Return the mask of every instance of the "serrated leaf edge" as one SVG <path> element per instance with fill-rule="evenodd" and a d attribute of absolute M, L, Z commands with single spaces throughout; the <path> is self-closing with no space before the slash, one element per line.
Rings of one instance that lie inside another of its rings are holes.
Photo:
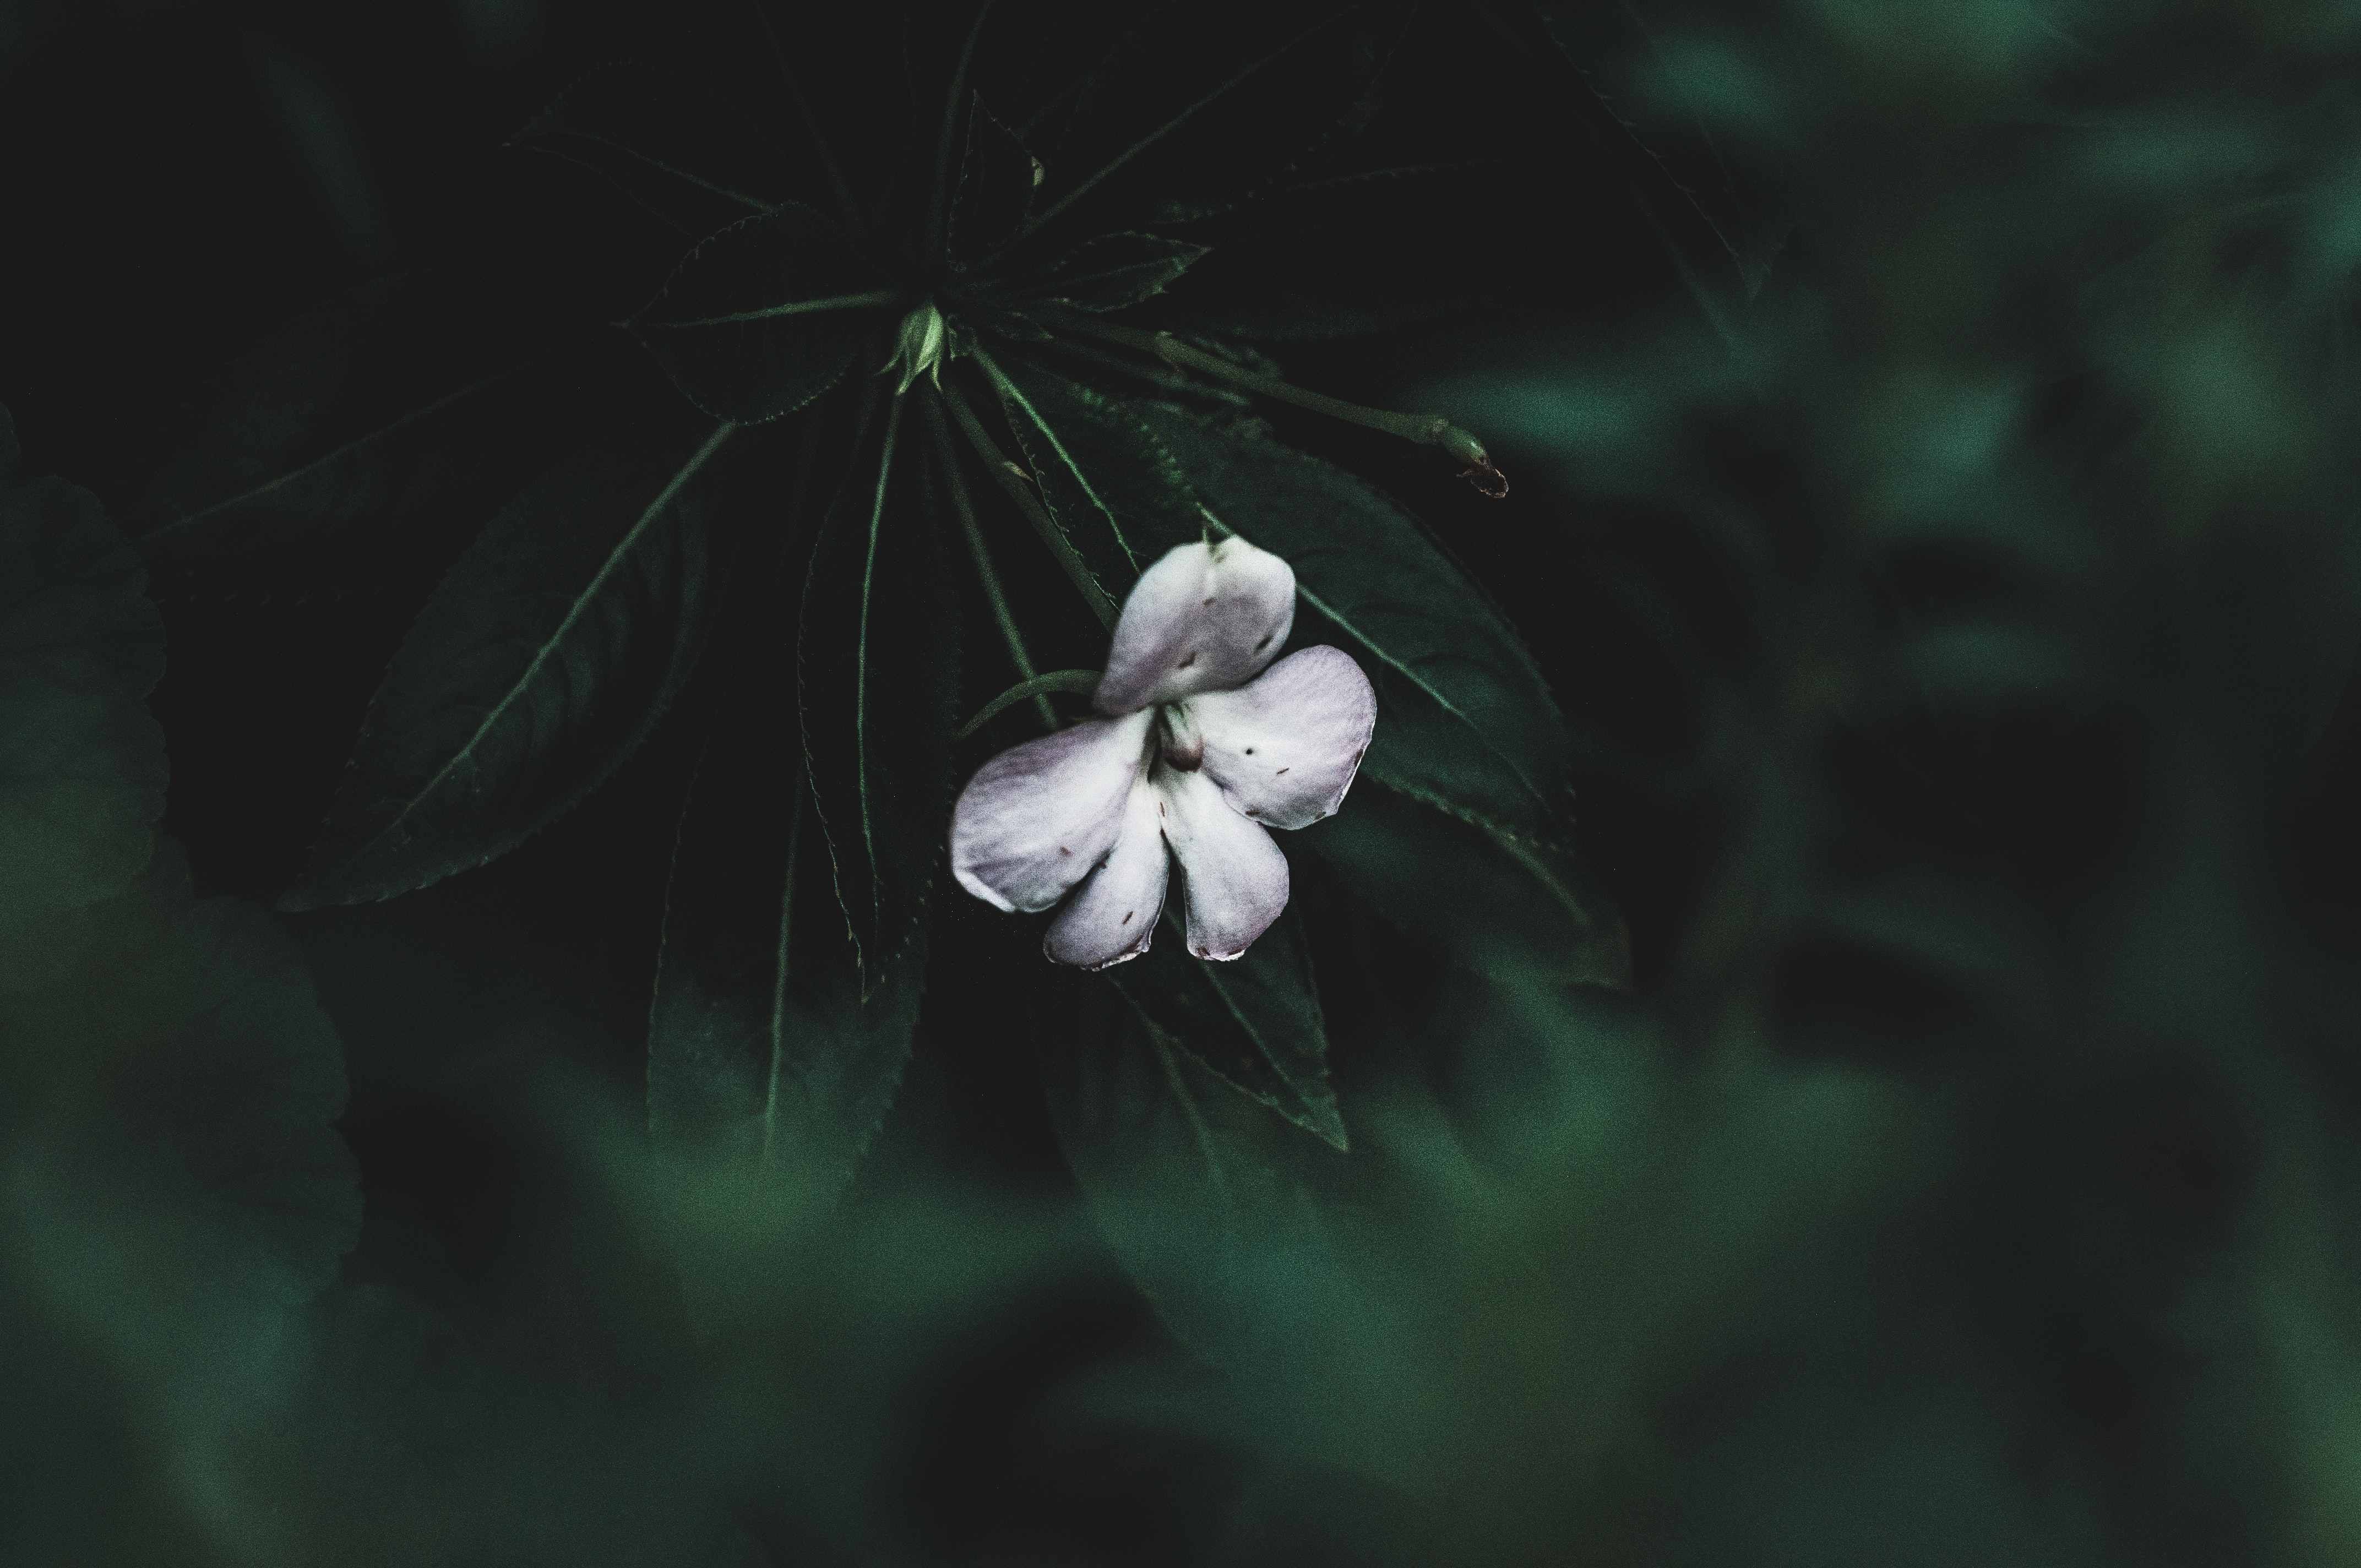
<path fill-rule="evenodd" d="M 1005 373 L 993 357 L 979 348 L 973 356 L 985 370 L 1005 404 L 1014 404 L 1041 434 L 1067 473 L 1071 474 L 1091 503 L 1106 521 L 1117 544 L 1136 574 L 1141 569 L 1139 553 L 1134 549 L 1112 507 L 1102 496 L 1060 439 L 1051 424 Z M 1055 509 L 1044 492 L 1043 504 L 1055 516 Z"/>

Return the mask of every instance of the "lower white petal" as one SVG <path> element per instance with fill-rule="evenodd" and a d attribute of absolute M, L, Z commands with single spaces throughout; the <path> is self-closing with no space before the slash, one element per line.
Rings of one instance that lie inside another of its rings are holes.
<path fill-rule="evenodd" d="M 1126 805 L 1120 832 L 1104 862 L 1084 882 L 1053 921 L 1044 941 L 1044 954 L 1056 962 L 1096 970 L 1147 952 L 1165 901 L 1169 873 L 1168 851 L 1159 829 L 1159 793 L 1144 776 L 1135 784 Z"/>
<path fill-rule="evenodd" d="M 965 787 L 954 807 L 950 835 L 951 866 L 958 882 L 972 894 L 1004 910 L 1037 911 L 1049 907 L 1083 878 L 1115 844 L 1128 792 L 1138 776 L 1151 716 L 1144 713 L 1117 719 L 1088 721 L 1005 751 L 983 765 Z"/>
<path fill-rule="evenodd" d="M 1183 772 L 1159 766 L 1152 778 L 1164 834 L 1183 868 L 1189 950 L 1200 959 L 1235 959 L 1276 920 L 1286 905 L 1290 891 L 1289 862 L 1267 832 L 1231 806 L 1217 785 L 1201 771 Z"/>

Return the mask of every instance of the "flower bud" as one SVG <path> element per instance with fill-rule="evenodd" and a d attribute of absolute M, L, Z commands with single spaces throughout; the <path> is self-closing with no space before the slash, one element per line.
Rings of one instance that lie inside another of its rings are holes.
<path fill-rule="evenodd" d="M 939 387 L 939 369 L 948 338 L 947 320 L 929 299 L 910 311 L 900 325 L 895 352 L 886 367 L 889 372 L 899 367 L 901 373 L 895 395 L 905 394 L 920 375 L 928 375 Z"/>

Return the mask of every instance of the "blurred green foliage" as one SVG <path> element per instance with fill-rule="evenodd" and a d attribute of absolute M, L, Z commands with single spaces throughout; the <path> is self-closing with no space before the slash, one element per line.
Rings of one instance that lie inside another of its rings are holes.
<path fill-rule="evenodd" d="M 355 1162 L 334 1126 L 346 1101 L 342 1048 L 295 948 L 261 910 L 230 898 L 195 899 L 178 848 L 159 833 L 163 742 L 143 707 L 163 641 L 137 557 L 89 493 L 51 478 L 21 483 L 13 430 L 0 421 L 0 729 L 12 738 L 0 795 L 7 869 L 0 938 L 0 1317 L 9 1345 L 0 1367 L 0 1523 L 11 1563 L 757 1563 L 764 1530 L 843 1562 L 891 1556 L 897 1528 L 877 1478 L 904 1448 L 909 1384 L 994 1301 L 1080 1267 L 1073 1223 L 1003 1202 L 917 1190 L 881 1191 L 852 1213 L 834 1208 L 835 1173 L 773 1168 L 758 1185 L 735 1163 L 657 1158 L 625 1108 L 574 1073 L 553 1069 L 531 1081 L 532 1118 L 568 1176 L 498 1313 L 473 1319 L 340 1270 L 362 1218 Z"/>

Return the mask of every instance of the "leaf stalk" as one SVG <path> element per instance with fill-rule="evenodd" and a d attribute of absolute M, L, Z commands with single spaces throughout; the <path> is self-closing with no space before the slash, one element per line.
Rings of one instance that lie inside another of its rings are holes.
<path fill-rule="evenodd" d="M 1104 321 L 1076 313 L 1059 313 L 1059 323 L 1154 356 L 1175 367 L 1219 377 L 1250 390 L 1330 417 L 1355 423 L 1419 444 L 1436 445 L 1468 466 L 1460 475 L 1488 498 L 1502 499 L 1508 494 L 1508 482 L 1478 438 L 1444 416 L 1393 411 L 1354 403 L 1295 386 L 1189 345 L 1168 332 L 1143 329 Z"/>
<path fill-rule="evenodd" d="M 1044 695 L 1050 692 L 1093 693 L 1101 679 L 1100 672 L 1076 669 L 1049 672 L 1035 675 L 998 695 L 982 708 L 954 735 L 956 740 L 965 740 L 1004 709 L 1027 698 L 1033 699 L 1049 718 L 1049 726 L 1055 729 L 1055 715 L 1049 708 Z"/>
<path fill-rule="evenodd" d="M 1099 586 L 1059 524 L 1021 476 L 1023 471 L 1008 459 L 957 389 L 946 380 L 941 389 L 944 402 L 963 433 L 1001 488 L 1017 505 L 1104 626 L 1112 630 L 1118 611 L 1115 600 Z"/>
<path fill-rule="evenodd" d="M 1022 693 L 1022 686 L 1038 676 L 995 571 L 959 465 L 958 457 L 939 398 L 926 401 L 930 428 L 971 558 L 1006 650 L 1020 676 L 1020 695 L 1034 695 L 1035 707 L 1045 730 L 1056 729 L 1057 718 L 1045 696 Z M 1014 699 L 1005 694 L 958 733 L 961 740 Z"/>

